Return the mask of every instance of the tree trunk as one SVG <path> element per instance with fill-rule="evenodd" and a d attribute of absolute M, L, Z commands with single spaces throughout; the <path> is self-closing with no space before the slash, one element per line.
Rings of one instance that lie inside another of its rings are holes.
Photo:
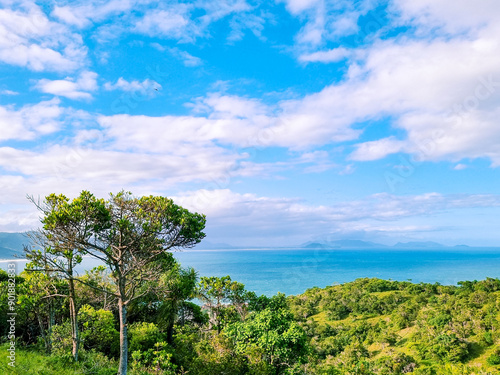
<path fill-rule="evenodd" d="M 118 375 L 127 375 L 128 348 L 127 327 L 127 306 L 123 304 L 123 300 L 121 297 L 118 302 L 119 306 L 120 333 L 120 358 L 118 371 Z"/>
<path fill-rule="evenodd" d="M 45 332 L 44 325 L 40 314 L 38 311 L 34 313 L 36 314 L 39 325 L 42 338 L 45 344 L 47 354 L 48 353 L 50 353 L 50 350 L 49 339 L 46 334 Z"/>
<path fill-rule="evenodd" d="M 77 314 L 78 313 L 76 308 L 74 282 L 73 278 L 69 278 L 69 301 L 70 317 L 72 333 L 72 345 L 73 343 L 72 352 L 75 361 L 78 361 L 79 343 L 78 319 Z"/>
<path fill-rule="evenodd" d="M 167 343 L 171 345 L 173 345 L 173 341 L 174 324 L 173 322 L 169 322 L 167 326 Z"/>
<path fill-rule="evenodd" d="M 49 303 L 49 315 L 48 330 L 47 335 L 48 339 L 47 343 L 48 345 L 48 349 L 49 355 L 52 351 L 52 333 L 53 327 L 55 324 L 55 310 L 53 304 L 53 300 L 54 299 L 50 298 Z"/>

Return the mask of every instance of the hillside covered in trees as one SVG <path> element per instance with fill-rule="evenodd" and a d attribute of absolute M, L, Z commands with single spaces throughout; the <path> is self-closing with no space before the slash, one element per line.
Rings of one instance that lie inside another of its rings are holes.
<path fill-rule="evenodd" d="M 298 296 L 257 296 L 229 277 L 202 277 L 199 281 L 193 269 L 183 269 L 171 256 L 163 261 L 163 272 L 154 289 L 144 288 L 145 293 L 129 306 L 128 334 L 129 340 L 129 373 L 134 374 L 414 374 L 424 375 L 459 374 L 500 374 L 500 280 L 466 281 L 457 286 L 365 279 L 321 289 L 313 288 Z M 118 367 L 119 348 L 118 313 L 113 295 L 98 291 L 111 287 L 108 274 L 103 267 L 88 272 L 76 286 L 80 351 L 80 359 L 76 363 L 72 356 L 71 322 L 67 296 L 68 284 L 66 280 L 36 272 L 23 272 L 17 279 L 17 355 L 15 368 L 9 368 L 5 354 L 1 357 L 0 372 L 23 374 L 115 374 Z M 6 317 L 8 277 L 3 270 L 0 275 L 2 292 L 1 314 Z M 1 320 L 0 326 L 3 342 L 7 340 L 8 324 Z"/>
<path fill-rule="evenodd" d="M 205 215 L 190 212 L 164 197 L 135 197 L 123 191 L 104 200 L 84 191 L 72 201 L 63 195 L 50 195 L 42 202 L 32 200 L 42 214 L 42 227 L 29 235 L 35 246 L 25 248 L 25 254 L 30 263 L 20 275 L 16 275 L 14 264 L 9 264 L 8 272 L 0 271 L 0 312 L 6 319 L 0 321 L 1 350 L 0 369 L 1 373 L 62 375 L 67 374 L 147 374 L 234 375 L 251 374 L 384 375 L 395 374 L 436 375 L 498 374 L 500 370 L 500 280 L 489 278 L 483 281 L 464 281 L 455 286 L 370 279 L 361 279 L 341 285 L 310 289 L 298 296 L 258 296 L 230 277 L 198 277 L 195 269 L 182 267 L 172 254 L 173 250 L 192 247 L 204 238 Z M 75 269 L 85 256 L 96 258 L 105 264 L 78 276 Z"/>

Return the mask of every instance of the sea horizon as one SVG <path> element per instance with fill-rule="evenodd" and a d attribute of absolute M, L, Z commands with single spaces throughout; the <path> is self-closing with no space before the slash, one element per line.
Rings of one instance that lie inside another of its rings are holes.
<path fill-rule="evenodd" d="M 313 287 L 324 287 L 348 282 L 367 277 L 418 283 L 438 283 L 444 285 L 456 285 L 461 281 L 483 280 L 488 277 L 500 278 L 500 248 L 490 247 L 473 247 L 465 249 L 450 248 L 436 249 L 304 249 L 297 248 L 235 249 L 203 250 L 191 249 L 172 252 L 183 267 L 193 267 L 200 276 L 231 276 L 232 280 L 245 284 L 247 290 L 270 296 L 280 292 L 290 295 L 300 294 Z M 87 255 L 84 261 L 77 269 L 79 275 L 101 263 Z M 15 261 L 18 265 L 17 273 L 22 271 L 19 267 L 19 263 L 27 263 L 26 259 L 0 259 L 0 268 L 6 269 L 8 263 Z"/>

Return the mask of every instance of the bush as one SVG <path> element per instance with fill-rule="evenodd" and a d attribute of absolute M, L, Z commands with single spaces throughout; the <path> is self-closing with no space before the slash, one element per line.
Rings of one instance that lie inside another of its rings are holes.
<path fill-rule="evenodd" d="M 487 358 L 487 363 L 494 366 L 496 365 L 500 365 L 500 348 L 499 348 Z"/>
<path fill-rule="evenodd" d="M 52 327 L 52 332 L 51 336 L 53 353 L 58 355 L 62 357 L 64 354 L 68 354 L 68 352 L 71 357 L 72 345 L 72 341 L 71 326 L 69 320 L 61 324 Z"/>
<path fill-rule="evenodd" d="M 132 352 L 132 361 L 131 366 L 135 372 L 150 374 L 148 373 L 166 375 L 175 374 L 177 366 L 172 363 L 172 353 L 171 349 L 166 342 L 158 342 L 154 344 L 154 348 L 143 351 L 137 350 Z"/>
<path fill-rule="evenodd" d="M 418 366 L 414 358 L 404 353 L 400 353 L 390 356 L 385 356 L 378 359 L 375 363 L 375 365 L 378 369 L 378 375 L 389 375 L 394 374 L 396 375 L 409 373 L 414 371 L 414 369 Z"/>
<path fill-rule="evenodd" d="M 157 325 L 153 323 L 141 322 L 130 324 L 128 331 L 129 335 L 129 348 L 130 352 L 137 351 L 146 351 L 154 348 L 156 343 L 163 341 L 165 335 L 161 333 Z"/>
<path fill-rule="evenodd" d="M 117 356 L 119 352 L 119 334 L 115 327 L 114 317 L 111 311 L 101 309 L 97 310 L 87 304 L 81 307 L 78 315 L 80 330 L 80 336 L 84 348 L 89 350 L 94 349 L 107 355 Z"/>

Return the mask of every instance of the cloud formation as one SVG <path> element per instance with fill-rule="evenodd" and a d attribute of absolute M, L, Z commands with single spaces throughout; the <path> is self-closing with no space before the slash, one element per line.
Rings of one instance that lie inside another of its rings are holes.
<path fill-rule="evenodd" d="M 35 87 L 42 92 L 59 96 L 65 97 L 70 99 L 79 100 L 83 99 L 88 100 L 92 98 L 92 94 L 90 92 L 94 91 L 98 88 L 97 83 L 97 73 L 84 70 L 76 80 L 68 77 L 68 78 L 61 80 L 55 80 L 41 79 L 36 83 Z"/>
<path fill-rule="evenodd" d="M 422 0 L 360 1 L 284 0 L 273 4 L 241 0 L 183 2 L 131 1 L 125 0 L 56 2 L 44 5 L 27 0 L 0 0 L 0 62 L 4 71 L 0 92 L 0 183 L 2 199 L 0 230 L 16 230 L 35 223 L 31 208 L 26 206 L 25 193 L 45 195 L 63 188 L 75 196 L 83 187 L 102 195 L 126 188 L 138 194 L 168 194 L 210 215 L 212 229 L 223 238 L 225 230 L 236 238 L 304 239 L 308 234 L 391 233 L 399 236 L 445 232 L 445 227 L 462 228 L 453 219 L 470 210 L 498 210 L 498 198 L 490 181 L 496 179 L 500 162 L 500 105 L 500 5 L 492 0 L 477 4 L 462 0 Z M 406 166 L 390 164 L 398 157 L 415 161 L 431 178 L 421 179 L 400 194 L 385 194 L 384 171 L 405 171 Z M 329 201 L 314 191 L 337 185 L 342 203 Z M 449 180 L 462 178 L 460 190 L 432 182 L 444 172 Z M 448 214 L 446 226 L 434 217 Z M 475 185 L 471 177 L 476 170 L 481 177 Z"/>
<path fill-rule="evenodd" d="M 50 71 L 63 72 L 74 71 L 85 63 L 87 49 L 83 44 L 82 39 L 79 35 L 72 32 L 65 26 L 50 20 L 40 7 L 30 2 L 21 2 L 16 9 L 0 9 L 0 62 L 28 68 L 34 71 Z"/>

